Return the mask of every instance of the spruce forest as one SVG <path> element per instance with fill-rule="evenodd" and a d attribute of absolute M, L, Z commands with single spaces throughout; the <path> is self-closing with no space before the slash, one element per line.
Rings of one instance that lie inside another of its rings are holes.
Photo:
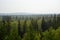
<path fill-rule="evenodd" d="M 60 40 L 60 14 L 46 14 L 44 15 L 0 15 L 0 40 Z"/>

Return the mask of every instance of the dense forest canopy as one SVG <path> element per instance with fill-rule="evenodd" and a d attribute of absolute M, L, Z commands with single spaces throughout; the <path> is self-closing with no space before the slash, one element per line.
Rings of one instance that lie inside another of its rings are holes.
<path fill-rule="evenodd" d="M 47 14 L 45 15 L 0 15 L 0 40 L 60 40 L 60 14 Z"/>

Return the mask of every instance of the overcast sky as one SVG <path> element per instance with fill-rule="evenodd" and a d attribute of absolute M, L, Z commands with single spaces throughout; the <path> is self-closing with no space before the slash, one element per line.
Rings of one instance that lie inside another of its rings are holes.
<path fill-rule="evenodd" d="M 35 13 L 60 13 L 60 0 L 0 0 L 0 13 L 9 13 L 22 12 Z"/>

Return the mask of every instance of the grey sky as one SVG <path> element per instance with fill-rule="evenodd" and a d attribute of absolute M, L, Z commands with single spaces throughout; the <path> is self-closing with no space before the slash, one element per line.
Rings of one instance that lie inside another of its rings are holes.
<path fill-rule="evenodd" d="M 0 13 L 12 13 L 19 12 L 23 12 L 36 13 L 60 13 L 60 0 L 0 0 Z"/>

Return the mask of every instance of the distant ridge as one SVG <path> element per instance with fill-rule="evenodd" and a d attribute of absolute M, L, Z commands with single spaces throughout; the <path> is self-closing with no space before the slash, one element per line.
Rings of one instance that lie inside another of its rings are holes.
<path fill-rule="evenodd" d="M 33 13 L 24 13 L 22 12 L 22 13 L 0 13 L 0 17 L 1 15 L 51 15 L 52 13 L 50 13 L 48 14 L 48 13 L 44 14 L 41 13 L 41 14 L 38 14 L 36 13 L 36 14 L 33 14 Z M 55 13 L 55 14 L 59 14 L 59 13 Z M 54 14 L 54 13 L 53 13 Z"/>

